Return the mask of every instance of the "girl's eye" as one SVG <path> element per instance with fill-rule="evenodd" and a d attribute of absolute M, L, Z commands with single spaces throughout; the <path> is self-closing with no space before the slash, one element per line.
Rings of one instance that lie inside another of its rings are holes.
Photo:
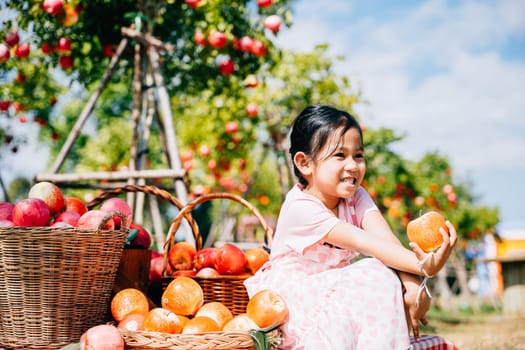
<path fill-rule="evenodd" d="M 342 158 L 346 157 L 345 156 L 344 154 L 345 153 L 339 152 L 335 154 L 335 157 Z"/>
<path fill-rule="evenodd" d="M 364 153 L 359 153 L 354 156 L 357 158 L 364 158 Z"/>

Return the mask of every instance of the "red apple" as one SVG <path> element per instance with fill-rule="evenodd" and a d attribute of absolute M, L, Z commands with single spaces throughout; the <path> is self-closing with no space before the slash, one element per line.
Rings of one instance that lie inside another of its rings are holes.
<path fill-rule="evenodd" d="M 108 213 L 104 211 L 95 209 L 94 210 L 90 210 L 83 214 L 78 220 L 77 227 L 81 228 L 90 229 L 98 229 L 101 224 L 103 219 L 105 218 Z M 115 226 L 113 219 L 108 219 L 102 229 L 110 230 L 114 230 Z"/>
<path fill-rule="evenodd" d="M 249 103 L 246 107 L 246 112 L 249 116 L 253 117 L 258 115 L 258 106 L 257 104 L 252 102 L 253 103 Z"/>
<path fill-rule="evenodd" d="M 198 6 L 201 0 L 185 0 L 185 1 L 190 7 L 195 8 Z"/>
<path fill-rule="evenodd" d="M 80 339 L 80 349 L 101 350 L 111 349 L 114 350 L 124 350 L 125 346 L 125 342 L 118 328 L 112 325 L 106 324 L 101 324 L 90 328 L 84 333 L 82 335 Z"/>
<path fill-rule="evenodd" d="M 270 30 L 274 33 L 276 33 L 279 31 L 282 21 L 281 17 L 278 15 L 273 14 L 265 18 L 264 23 L 264 27 Z"/>
<path fill-rule="evenodd" d="M 136 230 L 137 232 L 136 236 L 133 238 L 131 242 L 130 241 L 131 246 L 139 247 L 148 249 L 151 245 L 152 241 L 151 237 L 148 231 L 142 226 L 138 224 L 134 223 L 133 222 L 130 226 L 130 231 L 132 230 Z"/>
<path fill-rule="evenodd" d="M 30 52 L 30 47 L 29 43 L 24 43 L 19 45 L 18 45 L 15 51 L 15 56 L 21 59 L 28 57 Z"/>
<path fill-rule="evenodd" d="M 212 267 L 205 267 L 199 270 L 198 270 L 195 276 L 197 277 L 206 278 L 213 278 L 220 277 L 220 274 Z"/>
<path fill-rule="evenodd" d="M 15 205 L 13 203 L 9 202 L 0 202 L 0 220 L 12 220 L 12 215 L 13 209 Z"/>
<path fill-rule="evenodd" d="M 211 150 L 209 146 L 205 145 L 201 145 L 199 149 L 199 153 L 204 157 L 206 157 L 210 156 L 211 152 Z"/>
<path fill-rule="evenodd" d="M 197 30 L 194 35 L 194 39 L 197 44 L 204 47 L 207 43 L 205 35 L 201 30 Z"/>
<path fill-rule="evenodd" d="M 18 32 L 17 30 L 13 30 L 8 33 L 7 34 L 5 40 L 6 44 L 10 47 L 12 47 L 16 46 L 19 42 L 19 37 Z"/>
<path fill-rule="evenodd" d="M 56 185 L 50 182 L 45 181 L 37 183 L 31 187 L 28 194 L 28 198 L 37 198 L 41 199 L 46 203 L 49 208 L 51 215 L 55 215 L 63 211 L 65 207 L 65 198 L 60 188 Z"/>
<path fill-rule="evenodd" d="M 197 271 L 203 268 L 208 267 L 214 267 L 215 262 L 215 258 L 219 248 L 211 247 L 206 247 L 208 248 L 203 248 L 197 251 L 193 259 L 193 266 Z"/>
<path fill-rule="evenodd" d="M 44 0 L 43 5 L 42 5 L 45 12 L 52 15 L 57 15 L 61 13 L 63 9 L 63 1 L 61 0 Z"/>
<path fill-rule="evenodd" d="M 7 111 L 10 105 L 10 101 L 6 100 L 0 100 L 0 111 Z"/>
<path fill-rule="evenodd" d="M 102 48 L 102 52 L 104 56 L 109 58 L 113 57 L 114 53 L 115 53 L 113 49 L 113 45 L 109 44 L 104 44 Z"/>
<path fill-rule="evenodd" d="M 212 159 L 210 159 L 207 163 L 207 165 L 208 169 L 212 170 L 212 171 L 216 169 L 217 168 L 217 164 L 216 160 Z"/>
<path fill-rule="evenodd" d="M 157 256 L 152 258 L 150 262 L 149 280 L 152 282 L 160 282 L 163 275 L 164 269 L 164 257 L 163 255 L 159 255 Z"/>
<path fill-rule="evenodd" d="M 49 226 L 49 221 L 51 216 L 49 208 L 43 200 L 39 198 L 27 198 L 21 200 L 15 204 L 12 214 L 13 218 L 11 219 L 15 226 Z"/>
<path fill-rule="evenodd" d="M 47 54 L 51 53 L 52 49 L 50 45 L 48 44 L 50 43 L 45 42 L 41 45 L 41 49 L 42 53 Z"/>
<path fill-rule="evenodd" d="M 257 3 L 260 8 L 263 8 L 268 7 L 272 5 L 272 0 L 257 0 Z"/>
<path fill-rule="evenodd" d="M 100 208 L 101 211 L 107 212 L 118 211 L 125 215 L 126 221 L 126 228 L 129 228 L 132 221 L 132 210 L 128 203 L 124 200 L 118 197 L 114 197 L 105 200 L 102 204 Z M 115 227 L 120 228 L 121 224 L 121 218 L 116 216 L 112 219 L 114 219 Z"/>
<path fill-rule="evenodd" d="M 195 247 L 189 243 L 184 241 L 176 242 L 170 249 L 168 253 L 168 261 L 170 266 L 175 270 L 191 270 L 193 267 L 193 260 L 196 253 Z"/>
<path fill-rule="evenodd" d="M 60 222 L 69 224 L 70 225 L 74 227 L 76 227 L 81 216 L 78 212 L 72 211 L 65 211 L 57 215 L 53 221 L 53 225 Z"/>
<path fill-rule="evenodd" d="M 187 269 L 189 270 L 178 270 L 174 271 L 171 275 L 173 277 L 184 276 L 189 277 L 196 276 L 196 271 L 192 269 Z"/>
<path fill-rule="evenodd" d="M 226 34 L 222 32 L 216 30 L 212 30 L 209 35 L 208 39 L 208 43 L 213 47 L 219 49 L 220 49 L 226 46 L 227 42 Z"/>
<path fill-rule="evenodd" d="M 226 60 L 221 61 L 219 65 L 219 69 L 222 75 L 229 75 L 233 73 L 235 69 L 235 66 L 233 61 L 229 59 L 224 59 Z"/>
<path fill-rule="evenodd" d="M 62 24 L 67 27 L 73 26 L 77 23 L 79 18 L 79 14 L 75 6 L 71 5 L 67 4 L 69 5 L 64 5 L 64 9 L 65 15 L 63 19 L 62 20 Z"/>
<path fill-rule="evenodd" d="M 13 221 L 5 219 L 0 219 L 0 227 L 11 227 L 15 226 L 13 222 Z"/>
<path fill-rule="evenodd" d="M 0 44 L 0 63 L 3 63 L 9 60 L 10 56 L 10 52 L 8 47 L 5 44 L 1 43 Z"/>
<path fill-rule="evenodd" d="M 230 243 L 226 243 L 218 249 L 216 256 L 214 268 L 222 275 L 239 275 L 245 273 L 247 269 L 248 265 L 247 260 L 243 251 L 239 247 L 235 245 Z"/>
<path fill-rule="evenodd" d="M 59 64 L 62 69 L 67 70 L 73 67 L 73 58 L 70 56 L 61 56 L 59 59 Z"/>
<path fill-rule="evenodd" d="M 239 126 L 237 121 L 231 121 L 226 124 L 225 129 L 226 133 L 231 134 L 232 134 L 238 131 L 239 130 Z"/>
<path fill-rule="evenodd" d="M 88 210 L 84 201 L 77 197 L 71 197 L 71 196 L 65 198 L 65 211 L 73 211 L 78 213 L 81 215 L 88 211 Z"/>
<path fill-rule="evenodd" d="M 239 50 L 245 52 L 250 52 L 253 44 L 253 40 L 251 37 L 247 36 L 244 36 L 239 39 L 238 46 Z"/>
<path fill-rule="evenodd" d="M 23 73 L 19 72 L 18 72 L 16 77 L 16 81 L 19 83 L 21 83 L 25 82 L 26 78 L 26 77 Z"/>
<path fill-rule="evenodd" d="M 68 55 L 71 53 L 72 47 L 72 42 L 68 39 L 64 37 L 61 37 L 58 42 L 58 43 L 55 47 L 55 52 L 56 52 L 60 55 Z"/>
<path fill-rule="evenodd" d="M 249 74 L 244 80 L 244 85 L 248 88 L 253 88 L 257 87 L 259 82 L 257 76 L 253 74 Z"/>
<path fill-rule="evenodd" d="M 267 51 L 267 47 L 266 46 L 262 41 L 258 40 L 254 40 L 252 45 L 251 47 L 251 51 L 255 56 L 260 57 L 265 55 Z"/>

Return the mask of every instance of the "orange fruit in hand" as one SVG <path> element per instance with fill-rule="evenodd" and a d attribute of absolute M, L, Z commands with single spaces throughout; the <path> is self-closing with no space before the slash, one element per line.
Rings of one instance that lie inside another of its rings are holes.
<path fill-rule="evenodd" d="M 195 316 L 188 321 L 182 330 L 182 334 L 199 334 L 209 332 L 217 332 L 222 330 L 217 323 L 212 319 L 208 317 L 204 316 Z"/>
<path fill-rule="evenodd" d="M 259 328 L 257 324 L 246 314 L 244 313 L 245 314 L 241 314 L 237 315 L 223 326 L 223 331 L 248 331 L 253 329 L 257 329 Z"/>
<path fill-rule="evenodd" d="M 219 302 L 209 302 L 201 306 L 201 307 L 197 312 L 195 316 L 205 316 L 210 318 L 214 320 L 219 326 L 222 329 L 225 324 L 233 318 L 232 312 L 223 303 Z"/>
<path fill-rule="evenodd" d="M 287 321 L 289 312 L 285 300 L 276 292 L 268 289 L 264 289 L 254 294 L 248 302 L 246 309 L 246 314 L 261 328 L 268 327 L 277 324 L 281 324 Z"/>
<path fill-rule="evenodd" d="M 446 227 L 445 219 L 441 214 L 435 211 L 430 211 L 411 221 L 407 225 L 407 235 L 410 241 L 417 243 L 422 250 L 426 252 L 434 251 L 440 247 L 443 241 L 442 235 L 439 229 L 442 227 L 448 233 L 449 231 L 447 225 Z"/>
<path fill-rule="evenodd" d="M 183 328 L 183 324 L 179 316 L 172 312 L 166 309 L 157 307 L 149 311 L 144 320 L 143 326 L 143 330 L 157 332 L 173 334 L 180 334 Z"/>
<path fill-rule="evenodd" d="M 120 291 L 112 298 L 110 307 L 113 318 L 118 322 L 122 321 L 126 316 L 133 313 L 146 314 L 149 312 L 149 305 L 148 300 L 146 296 L 143 292 L 138 289 L 132 288 L 127 288 Z"/>
<path fill-rule="evenodd" d="M 262 265 L 269 260 L 269 253 L 262 247 L 256 247 L 249 250 L 245 252 L 245 256 L 248 263 L 249 268 L 253 275 L 262 267 Z"/>
<path fill-rule="evenodd" d="M 161 302 L 162 307 L 172 311 L 178 315 L 189 316 L 193 316 L 203 304 L 204 294 L 201 286 L 196 281 L 189 277 L 183 276 L 178 276 L 169 283 L 162 295 Z"/>

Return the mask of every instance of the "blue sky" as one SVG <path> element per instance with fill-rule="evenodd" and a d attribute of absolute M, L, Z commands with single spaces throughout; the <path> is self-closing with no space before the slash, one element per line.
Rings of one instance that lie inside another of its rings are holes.
<path fill-rule="evenodd" d="M 498 207 L 503 221 L 525 221 L 525 187 L 523 183 L 525 165 L 525 0 L 495 0 L 461 1 L 429 0 L 425 1 L 399 0 L 354 0 L 336 1 L 314 0 L 295 0 L 293 28 L 283 28 L 277 37 L 277 45 L 300 51 L 310 51 L 315 44 L 330 43 L 330 54 L 346 56 L 346 60 L 336 66 L 339 72 L 350 77 L 355 86 L 359 87 L 367 103 L 358 104 L 355 109 L 364 123 L 372 127 L 389 127 L 407 136 L 395 149 L 409 159 L 419 159 L 425 152 L 438 151 L 449 158 L 459 181 L 470 181 L 480 204 Z M 12 173 L 39 172 L 47 158 L 47 150 L 33 145 L 14 155 L 15 160 L 5 159 L 7 164 L 13 164 Z M 26 125 L 24 130 L 31 136 L 30 127 L 39 127 Z M 31 160 L 32 167 L 28 167 L 27 159 Z M 5 177 L 6 169 L 0 169 Z"/>
<path fill-rule="evenodd" d="M 360 89 L 366 102 L 355 107 L 363 123 L 372 127 L 389 127 L 407 136 L 395 148 L 408 159 L 418 159 L 426 152 L 437 151 L 450 159 L 457 181 L 470 181 L 474 193 L 479 199 L 478 204 L 499 208 L 502 219 L 507 222 L 525 221 L 525 187 L 523 183 L 525 165 L 525 1 L 518 0 L 486 1 L 456 1 L 434 0 L 423 1 L 355 0 L 340 1 L 300 0 L 294 4 L 294 26 L 281 30 L 277 39 L 277 45 L 299 51 L 309 51 L 315 44 L 330 43 L 330 54 L 345 56 L 345 61 L 337 66 L 337 71 L 348 76 Z"/>

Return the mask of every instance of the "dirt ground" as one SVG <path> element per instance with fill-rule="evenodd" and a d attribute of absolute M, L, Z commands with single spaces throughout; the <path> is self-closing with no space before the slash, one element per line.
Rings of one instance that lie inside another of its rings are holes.
<path fill-rule="evenodd" d="M 437 334 L 453 342 L 457 346 L 459 350 L 525 350 L 525 318 L 505 316 L 498 314 L 492 314 L 488 315 L 474 315 L 467 317 L 456 318 L 452 317 L 448 319 L 440 318 L 429 318 L 429 326 L 423 329 L 421 333 L 432 334 Z"/>

